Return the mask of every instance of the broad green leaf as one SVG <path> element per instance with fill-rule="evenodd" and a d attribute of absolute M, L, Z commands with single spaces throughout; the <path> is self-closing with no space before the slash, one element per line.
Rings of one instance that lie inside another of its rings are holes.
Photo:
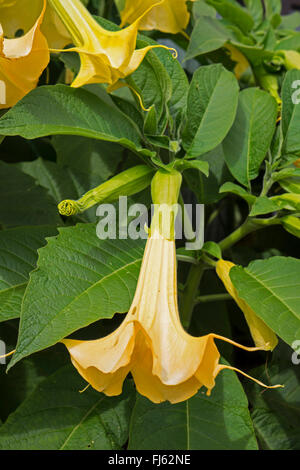
<path fill-rule="evenodd" d="M 38 185 L 35 179 L 23 172 L 14 165 L 5 163 L 0 160 L 0 223 L 4 226 L 9 227 L 31 225 L 56 225 L 62 222 L 57 209 L 55 202 L 49 195 L 46 189 Z"/>
<path fill-rule="evenodd" d="M 131 420 L 131 427 L 129 445 L 129 449 L 140 450 L 201 450 L 258 449 L 248 409 L 248 403 L 242 387 L 235 373 L 228 371 L 220 373 L 216 381 L 216 385 L 209 398 L 200 390 L 197 395 L 186 401 L 172 406 L 170 403 L 154 404 L 144 397 L 138 396 Z"/>
<path fill-rule="evenodd" d="M 185 160 L 182 159 L 177 161 L 176 169 L 180 169 L 180 171 L 182 171 L 188 169 L 195 169 L 202 173 L 207 177 L 208 177 L 209 173 L 209 163 L 206 161 L 199 160 L 197 159 L 193 160 L 189 160 L 185 159 Z"/>
<path fill-rule="evenodd" d="M 101 165 L 97 165 L 89 171 L 85 167 L 85 173 L 75 167 L 77 166 L 74 164 L 75 168 L 63 167 L 54 162 L 45 160 L 39 158 L 31 162 L 23 162 L 17 165 L 25 173 L 33 177 L 39 185 L 47 189 L 48 193 L 53 199 L 56 205 L 64 199 L 78 199 L 86 192 L 98 186 L 105 181 L 104 176 L 110 171 L 103 164 L 103 176 L 100 172 Z M 94 207 L 79 216 L 80 219 L 95 222 L 96 218 L 96 207 Z M 81 163 L 83 166 L 83 161 L 76 162 L 79 169 Z M 97 173 L 97 166 L 100 167 Z"/>
<path fill-rule="evenodd" d="M 221 144 L 220 145 L 213 150 L 201 156 L 201 161 L 206 161 L 209 165 L 209 176 L 205 177 L 199 172 L 192 170 L 188 170 L 184 172 L 184 178 L 189 186 L 197 197 L 199 203 L 209 204 L 218 201 L 222 197 L 219 193 L 219 187 L 226 181 L 232 179 L 232 177 L 228 170 L 224 160 L 224 156 Z"/>
<path fill-rule="evenodd" d="M 273 198 L 271 199 L 265 196 L 260 196 L 262 197 L 257 197 L 252 207 L 251 211 L 249 215 L 253 217 L 260 215 L 267 214 L 278 211 L 279 210 L 279 206 Z"/>
<path fill-rule="evenodd" d="M 245 200 L 250 204 L 252 204 L 255 202 L 256 198 L 242 187 L 238 185 L 231 182 L 228 182 L 223 185 L 222 185 L 220 189 L 220 193 L 226 193 L 228 192 L 237 195 Z"/>
<path fill-rule="evenodd" d="M 187 102 L 187 98 L 189 87 L 189 83 L 186 74 L 179 61 L 174 58 L 171 52 L 161 48 L 157 48 L 152 51 L 157 55 L 157 56 L 162 63 L 166 70 L 171 80 L 172 86 L 172 92 L 171 97 L 168 103 L 168 106 L 172 115 L 175 115 L 179 111 L 186 108 Z"/>
<path fill-rule="evenodd" d="M 50 349 L 43 351 L 23 360 L 7 374 L 5 365 L 0 365 L 0 380 L 1 384 L 0 397 L 0 417 L 4 423 L 8 416 L 17 409 L 17 408 L 34 390 L 38 384 L 48 376 L 56 372 L 58 368 L 70 363 L 70 357 L 65 347 L 61 344 Z M 7 352 L 12 351 L 15 347 L 17 339 L 17 320 L 1 323 L 1 332 L 0 336 L 1 340 L 5 342 Z M 6 362 L 8 363 L 10 359 L 7 357 Z"/>
<path fill-rule="evenodd" d="M 285 209 L 291 211 L 300 211 L 300 194 L 295 193 L 287 193 L 277 196 L 275 196 L 271 198 L 272 202 L 276 203 L 280 209 Z"/>
<path fill-rule="evenodd" d="M 94 178 L 98 178 L 99 184 L 114 175 L 122 159 L 124 149 L 119 145 L 79 136 L 54 136 L 51 141 L 57 153 L 57 162 L 59 166 L 69 168 L 83 174 L 90 175 Z"/>
<path fill-rule="evenodd" d="M 266 14 L 267 18 L 271 18 L 274 14 L 280 15 L 282 6 L 282 4 L 281 0 L 264 0 L 265 8 L 266 10 Z"/>
<path fill-rule="evenodd" d="M 222 257 L 222 252 L 220 247 L 217 243 L 210 241 L 206 242 L 205 242 L 201 250 L 204 252 L 209 254 L 216 258 L 221 259 Z"/>
<path fill-rule="evenodd" d="M 300 12 L 298 11 L 296 11 L 292 13 L 287 15 L 282 16 L 282 20 L 279 29 L 283 29 L 294 30 L 300 27 Z"/>
<path fill-rule="evenodd" d="M 225 159 L 229 169 L 234 177 L 243 185 L 249 186 L 251 180 L 257 177 L 261 164 L 265 157 L 271 143 L 275 130 L 277 114 L 277 105 L 276 100 L 267 93 L 256 88 L 249 88 L 240 92 L 238 108 L 235 121 L 223 144 Z"/>
<path fill-rule="evenodd" d="M 299 50 L 300 46 L 300 32 L 296 32 L 289 36 L 285 37 L 280 40 L 276 42 L 275 50 Z"/>
<path fill-rule="evenodd" d="M 216 10 L 205 2 L 205 0 L 198 0 L 194 2 L 193 1 L 192 9 L 193 19 L 197 19 L 202 16 L 216 17 Z"/>
<path fill-rule="evenodd" d="M 283 148 L 283 153 L 287 155 L 291 154 L 300 157 L 300 151 L 299 132 L 300 124 L 300 95 L 299 91 L 300 85 L 300 70 L 292 70 L 287 72 L 283 83 L 282 92 L 282 130 L 284 139 Z"/>
<path fill-rule="evenodd" d="M 291 346 L 300 336 L 300 260 L 294 258 L 277 256 L 267 259 L 254 261 L 246 268 L 239 266 L 232 268 L 230 272 L 230 277 L 237 291 L 240 298 L 244 300 L 261 319 L 280 337 Z"/>
<path fill-rule="evenodd" d="M 291 177 L 293 178 L 289 178 L 282 180 L 279 181 L 280 186 L 286 191 L 297 194 L 300 194 L 300 177 Z"/>
<path fill-rule="evenodd" d="M 152 153 L 141 147 L 141 135 L 139 129 L 134 123 L 115 107 L 109 105 L 93 94 L 83 89 L 77 89 L 61 85 L 39 87 L 28 94 L 0 119 L 0 135 L 19 135 L 28 139 L 32 139 L 53 134 L 64 135 L 78 135 L 106 141 L 118 143 L 134 151 L 147 155 Z"/>
<path fill-rule="evenodd" d="M 267 450 L 300 450 L 300 398 L 299 394 L 300 382 L 299 353 L 300 342 L 295 346 L 295 352 L 282 342 L 274 351 L 271 363 L 254 370 L 251 374 L 263 381 L 265 381 L 271 385 L 283 384 L 285 388 L 280 388 L 276 390 L 266 390 L 262 394 L 260 387 L 252 383 L 247 384 L 247 388 L 251 392 L 248 394 L 251 405 L 251 415 L 256 433 L 262 449 Z"/>
<path fill-rule="evenodd" d="M 244 0 L 244 2 L 252 17 L 254 21 L 254 26 L 259 26 L 263 19 L 263 15 L 264 11 L 263 7 L 262 0 Z"/>
<path fill-rule="evenodd" d="M 246 9 L 238 5 L 238 3 L 234 3 L 230 0 L 205 0 L 209 5 L 213 6 L 222 17 L 240 28 L 240 30 L 246 33 L 250 32 L 254 25 L 253 19 Z"/>
<path fill-rule="evenodd" d="M 29 274 L 35 267 L 38 256 L 37 249 L 41 247 L 45 244 L 45 237 L 57 234 L 56 228 L 49 226 L 33 226 L 31 227 L 24 227 L 0 231 L 0 322 L 19 317 L 21 309 L 21 305 L 26 286 L 29 278 Z"/>
<path fill-rule="evenodd" d="M 30 279 L 23 302 L 17 351 L 10 363 L 10 367 L 24 357 L 53 345 L 73 332 L 100 319 L 110 318 L 116 313 L 125 313 L 129 309 L 135 290 L 143 253 L 144 241 L 130 240 L 99 240 L 96 234 L 96 224 L 80 224 L 74 227 L 59 228 L 59 236 L 48 239 L 48 245 L 39 251 L 38 269 L 31 274 Z"/>
<path fill-rule="evenodd" d="M 218 49 L 224 45 L 232 37 L 232 33 L 226 28 L 222 24 L 218 19 L 206 16 L 200 16 L 197 20 L 193 30 L 185 58 L 185 60 L 188 60 L 198 56 Z"/>
<path fill-rule="evenodd" d="M 127 79 L 128 83 L 134 88 L 141 97 L 145 108 L 155 107 L 158 122 L 164 117 L 164 113 L 166 109 L 166 106 L 170 99 L 172 94 L 172 83 L 170 77 L 162 63 L 153 51 L 149 51 L 139 68 Z M 146 46 L 148 42 L 140 41 L 137 43 L 141 46 Z M 159 129 L 163 133 L 165 124 L 163 118 L 163 122 Z"/>
<path fill-rule="evenodd" d="M 127 385 L 123 394 L 118 397 L 108 397 L 90 388 L 83 393 L 78 393 L 86 386 L 83 380 L 72 365 L 68 365 L 59 369 L 37 386 L 35 390 L 9 417 L 6 422 L 0 429 L 0 449 L 4 450 L 112 450 L 121 449 L 128 437 L 129 420 L 134 398 L 133 387 Z"/>
<path fill-rule="evenodd" d="M 280 219 L 280 221 L 282 225 L 288 232 L 297 237 L 300 238 L 300 221 L 299 217 L 289 215 Z"/>
<path fill-rule="evenodd" d="M 222 141 L 228 132 L 233 123 L 236 112 L 238 97 L 238 84 L 234 75 L 219 64 L 214 64 L 208 66 L 200 67 L 195 73 L 192 80 L 188 96 L 187 119 L 187 124 L 183 134 L 183 145 L 187 153 L 188 157 L 197 157 L 217 147 Z"/>

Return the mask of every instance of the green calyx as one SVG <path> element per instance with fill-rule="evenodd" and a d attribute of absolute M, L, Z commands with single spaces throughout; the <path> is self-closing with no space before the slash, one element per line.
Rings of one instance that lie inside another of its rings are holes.
<path fill-rule="evenodd" d="M 97 204 L 104 203 L 110 203 L 116 201 L 121 196 L 129 196 L 137 193 L 143 190 L 150 185 L 153 175 L 153 169 L 145 165 L 138 165 L 127 170 L 111 178 L 111 179 L 97 187 L 89 191 L 76 201 L 72 200 L 64 200 L 58 205 L 58 209 L 61 215 L 67 216 L 71 216 L 84 211 Z"/>
<path fill-rule="evenodd" d="M 151 187 L 152 201 L 154 205 L 154 211 L 150 231 L 152 235 L 156 231 L 165 238 L 173 241 L 175 237 L 175 222 L 178 209 L 178 201 L 182 179 L 182 174 L 175 170 L 167 171 L 159 169 L 152 180 Z"/>

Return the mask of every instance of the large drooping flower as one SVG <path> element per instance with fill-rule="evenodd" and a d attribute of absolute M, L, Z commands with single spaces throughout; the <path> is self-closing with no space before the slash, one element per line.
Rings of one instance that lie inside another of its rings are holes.
<path fill-rule="evenodd" d="M 230 278 L 230 270 L 235 266 L 232 262 L 221 259 L 217 263 L 216 272 L 224 284 L 225 287 L 228 292 L 233 298 L 242 311 L 245 317 L 245 319 L 248 325 L 253 339 L 256 346 L 264 350 L 273 350 L 278 343 L 278 339 L 274 332 L 266 325 L 264 321 L 260 319 L 244 300 L 240 298 Z"/>
<path fill-rule="evenodd" d="M 79 53 L 81 64 L 79 72 L 72 84 L 73 87 L 79 87 L 85 84 L 94 83 L 106 83 L 112 86 L 116 84 L 120 79 L 124 78 L 134 72 L 141 63 L 148 51 L 155 47 L 166 47 L 153 45 L 136 50 L 136 42 L 139 25 L 142 20 L 143 16 L 139 17 L 133 24 L 126 28 L 119 31 L 109 31 L 101 27 L 84 6 L 80 0 L 49 0 L 51 4 L 69 31 L 75 46 L 66 51 L 74 51 Z"/>
<path fill-rule="evenodd" d="M 12 106 L 37 85 L 40 75 L 47 66 L 49 62 L 49 53 L 47 41 L 41 31 L 41 25 L 44 15 L 46 6 L 46 2 L 44 1 L 42 8 L 39 12 L 38 18 L 31 28 L 22 37 L 8 38 L 6 30 L 2 25 L 2 15 L 0 18 L 0 75 L 1 91 L 0 108 L 7 108 Z"/>
<path fill-rule="evenodd" d="M 39 16 L 44 4 L 44 0 L 0 0 L 0 22 L 5 32 L 5 36 L 9 38 L 14 38 L 21 33 L 26 34 L 32 27 Z M 40 28 L 46 39 L 50 48 L 63 48 L 72 42 L 71 38 L 67 30 L 55 12 L 47 2 L 45 14 Z"/>
<path fill-rule="evenodd" d="M 158 30 L 163 32 L 176 34 L 183 31 L 187 26 L 189 22 L 190 16 L 187 6 L 187 0 L 136 0 L 126 0 L 125 7 L 121 13 L 122 26 L 126 24 L 131 24 L 144 14 L 148 9 L 148 13 L 144 15 L 140 23 L 139 28 L 141 30 Z"/>
<path fill-rule="evenodd" d="M 220 355 L 215 344 L 215 339 L 223 340 L 250 351 L 258 349 L 244 347 L 228 339 L 212 334 L 196 338 L 188 334 L 181 325 L 177 302 L 176 256 L 174 234 L 174 223 L 176 210 L 169 210 L 177 201 L 182 176 L 176 172 L 170 174 L 159 171 L 154 177 L 152 183 L 152 199 L 156 206 L 150 229 L 134 299 L 128 313 L 119 328 L 111 334 L 98 340 L 86 341 L 67 339 L 62 341 L 69 350 L 72 362 L 83 378 L 97 390 L 109 396 L 121 394 L 124 380 L 130 371 L 132 373 L 138 392 L 156 403 L 167 400 L 174 403 L 186 400 L 195 394 L 202 386 L 206 387 L 208 395 L 215 385 L 215 378 L 222 369 L 231 368 L 230 366 L 219 364 Z"/>

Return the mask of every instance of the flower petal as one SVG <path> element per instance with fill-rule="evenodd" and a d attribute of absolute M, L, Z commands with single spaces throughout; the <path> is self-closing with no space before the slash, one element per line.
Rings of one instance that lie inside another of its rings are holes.
<path fill-rule="evenodd" d="M 253 339 L 256 346 L 264 350 L 273 350 L 276 346 L 278 342 L 278 339 L 274 332 L 266 325 L 264 321 L 260 319 L 244 300 L 239 297 L 237 291 L 233 285 L 229 275 L 231 268 L 235 266 L 234 264 L 228 261 L 220 260 L 217 263 L 217 273 L 224 284 L 225 287 L 228 292 L 233 298 L 244 314 L 246 320 L 250 330 Z"/>
<path fill-rule="evenodd" d="M 156 0 L 126 0 L 125 8 L 121 13 L 121 17 L 122 21 L 121 26 L 133 23 L 138 17 L 142 16 L 145 11 L 151 9 L 142 19 L 139 26 L 139 30 L 158 30 L 164 32 L 176 34 L 182 31 L 187 27 L 190 17 L 185 0 L 178 0 L 175 2 L 172 0 L 164 0 L 159 2 Z"/>
<path fill-rule="evenodd" d="M 0 104 L 0 108 L 7 108 L 12 106 L 30 91 L 36 87 L 39 77 L 48 64 L 50 58 L 47 41 L 40 30 L 41 23 L 44 15 L 45 6 L 38 19 L 33 27 L 22 37 L 13 39 L 4 39 L 2 43 L 2 54 L 0 54 L 0 79 L 5 83 L 6 93 L 6 100 L 5 104 Z"/>

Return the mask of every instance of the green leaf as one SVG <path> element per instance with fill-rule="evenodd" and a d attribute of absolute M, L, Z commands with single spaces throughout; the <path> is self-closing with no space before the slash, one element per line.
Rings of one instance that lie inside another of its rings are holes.
<path fill-rule="evenodd" d="M 191 83 L 188 97 L 187 118 L 187 124 L 183 134 L 183 145 L 187 153 L 188 157 L 197 157 L 217 147 L 222 141 L 228 132 L 233 123 L 236 111 L 238 98 L 238 84 L 234 75 L 219 64 L 200 67 L 195 73 Z"/>
<path fill-rule="evenodd" d="M 280 209 L 284 209 L 292 211 L 300 211 L 300 194 L 287 193 L 281 195 L 272 197 L 271 201 L 277 204 L 277 205 Z"/>
<path fill-rule="evenodd" d="M 281 1 L 282 0 L 264 0 L 265 7 L 266 11 L 266 17 L 270 19 L 273 15 L 280 15 L 282 6 Z"/>
<path fill-rule="evenodd" d="M 205 242 L 203 246 L 201 251 L 202 251 L 211 255 L 216 258 L 221 259 L 222 257 L 222 253 L 221 249 L 218 244 L 212 241 L 207 241 L 209 242 Z"/>
<path fill-rule="evenodd" d="M 249 396 L 252 410 L 251 414 L 254 426 L 262 449 L 267 450 L 300 450 L 300 402 L 299 398 L 300 376 L 300 370 L 298 362 L 299 354 L 299 344 L 297 345 L 298 351 L 295 352 L 282 342 L 274 351 L 271 363 L 254 370 L 251 374 L 261 380 L 273 385 L 280 384 L 284 384 L 284 388 L 280 388 L 276 390 L 265 390 L 263 394 L 260 387 L 255 384 L 247 384 L 250 391 Z M 293 362 L 293 357 L 297 360 L 297 362 Z"/>
<path fill-rule="evenodd" d="M 263 15 L 264 11 L 262 1 L 260 0 L 244 0 L 244 2 L 252 17 L 254 21 L 254 26 L 259 26 L 263 19 Z"/>
<path fill-rule="evenodd" d="M 61 85 L 39 87 L 28 94 L 0 119 L 0 135 L 19 135 L 28 139 L 32 139 L 53 134 L 66 135 L 78 135 L 111 142 L 115 142 L 144 155 L 151 155 L 151 151 L 141 148 L 141 135 L 139 129 L 134 123 L 115 107 L 108 104 L 93 94 L 83 89 L 77 89 Z"/>
<path fill-rule="evenodd" d="M 0 231 L 0 322 L 19 317 L 21 309 L 21 304 L 30 273 L 35 267 L 38 255 L 36 250 L 45 244 L 45 237 L 57 234 L 56 228 L 49 226 L 34 226 L 32 227 L 24 227 Z"/>
<path fill-rule="evenodd" d="M 209 173 L 209 164 L 207 161 L 197 160 L 178 159 L 175 166 L 179 171 L 183 171 L 187 169 L 191 169 L 192 168 L 197 170 L 202 173 L 207 177 L 208 177 Z"/>
<path fill-rule="evenodd" d="M 300 124 L 300 106 L 298 105 L 300 101 L 299 86 L 300 88 L 300 70 L 291 70 L 286 73 L 282 88 L 282 130 L 284 139 L 283 148 L 283 153 L 287 155 L 291 154 L 298 158 L 300 154 L 299 132 Z"/>
<path fill-rule="evenodd" d="M 74 227 L 59 228 L 59 236 L 48 239 L 48 245 L 39 251 L 38 269 L 31 274 L 30 279 L 23 302 L 22 308 L 20 328 L 17 350 L 9 366 L 10 367 L 24 357 L 51 346 L 78 329 L 104 318 L 111 318 L 116 313 L 125 313 L 129 309 L 135 290 L 144 248 L 144 241 L 130 240 L 98 240 L 96 233 L 96 224 L 80 224 Z"/>
<path fill-rule="evenodd" d="M 292 177 L 294 178 L 289 178 L 282 180 L 279 181 L 281 187 L 286 191 L 297 194 L 300 194 L 300 177 Z"/>
<path fill-rule="evenodd" d="M 238 27 L 245 33 L 247 33 L 251 31 L 254 25 L 253 19 L 246 9 L 241 7 L 236 3 L 234 3 L 230 0 L 205 0 L 209 5 L 213 6 L 222 17 Z"/>
<path fill-rule="evenodd" d="M 154 52 L 149 51 L 139 68 L 127 79 L 128 83 L 134 88 L 141 97 L 145 108 L 155 107 L 158 123 L 163 117 L 167 104 L 172 96 L 172 83 L 169 75 L 165 67 Z M 138 40 L 138 46 L 146 46 L 149 42 Z M 164 132 L 164 119 L 163 124 L 159 127 L 159 131 Z"/>
<path fill-rule="evenodd" d="M 300 25 L 300 12 L 298 11 L 296 11 L 292 13 L 287 15 L 282 16 L 282 20 L 280 25 L 280 29 L 284 29 L 293 30 L 297 29 Z"/>
<path fill-rule="evenodd" d="M 232 268 L 230 272 L 230 277 L 237 291 L 240 298 L 244 300 L 261 319 L 280 337 L 290 345 L 300 337 L 300 297 L 299 293 L 300 281 L 300 260 L 289 257 L 281 257 L 278 256 L 263 260 L 254 261 L 246 268 L 239 266 Z"/>
<path fill-rule="evenodd" d="M 223 184 L 220 189 L 220 193 L 231 193 L 236 195 L 242 198 L 247 202 L 250 204 L 252 204 L 255 202 L 256 198 L 242 187 L 238 185 L 231 182 L 226 182 L 228 183 Z"/>
<path fill-rule="evenodd" d="M 279 206 L 274 200 L 264 196 L 256 198 L 256 199 L 249 215 L 253 217 L 260 215 L 267 214 L 278 211 L 279 210 Z"/>
<path fill-rule="evenodd" d="M 172 86 L 172 92 L 170 100 L 168 102 L 168 106 L 172 115 L 176 115 L 177 112 L 181 110 L 186 108 L 187 102 L 187 98 L 189 87 L 189 83 L 186 74 L 179 61 L 174 58 L 171 52 L 165 49 L 161 48 L 157 48 L 153 50 L 153 51 L 162 63 L 166 70 L 171 80 Z"/>
<path fill-rule="evenodd" d="M 0 198 L 1 202 L 0 209 L 0 223 L 7 227 L 31 225 L 56 225 L 62 222 L 54 200 L 48 194 L 46 189 L 38 185 L 35 179 L 24 173 L 14 165 L 5 163 L 0 160 Z"/>
<path fill-rule="evenodd" d="M 121 397 L 108 397 L 90 388 L 82 394 L 78 393 L 86 386 L 83 380 L 72 365 L 67 365 L 56 372 L 37 386 L 35 390 L 9 417 L 6 422 L 0 429 L 0 449 L 4 450 L 112 450 L 121 449 L 128 437 L 129 420 L 134 398 L 133 388 L 127 385 Z"/>
<path fill-rule="evenodd" d="M 289 215 L 280 219 L 280 221 L 282 225 L 288 232 L 297 237 L 300 238 L 300 220 L 299 218 L 294 216 Z"/>
<path fill-rule="evenodd" d="M 193 2 L 192 8 L 193 18 L 197 20 L 198 18 L 203 16 L 210 17 L 216 17 L 216 10 L 205 2 L 205 0 L 200 0 Z"/>
<path fill-rule="evenodd" d="M 199 203 L 209 204 L 217 201 L 222 197 L 219 193 L 220 186 L 226 181 L 232 179 L 232 177 L 228 170 L 224 160 L 224 156 L 222 146 L 220 145 L 213 150 L 201 156 L 201 161 L 207 161 L 209 165 L 209 176 L 205 177 L 199 172 L 192 170 L 187 170 L 184 174 L 184 178 L 190 188 L 196 195 Z"/>
<path fill-rule="evenodd" d="M 220 372 L 216 380 L 216 385 L 209 398 L 200 390 L 197 395 L 186 401 L 172 406 L 170 403 L 154 404 L 144 397 L 138 396 L 131 421 L 129 449 L 140 450 L 213 450 L 236 449 L 258 449 L 248 409 L 248 403 L 242 387 L 235 373 L 231 371 Z"/>
<path fill-rule="evenodd" d="M 218 19 L 206 16 L 201 16 L 203 17 L 198 18 L 194 27 L 189 44 L 185 58 L 185 60 L 188 60 L 198 56 L 218 49 L 224 45 L 232 36 L 229 30 L 223 26 L 221 22 Z"/>
<path fill-rule="evenodd" d="M 277 105 L 276 100 L 267 93 L 256 88 L 249 88 L 240 92 L 238 108 L 235 121 L 223 144 L 225 159 L 229 169 L 234 177 L 243 185 L 249 186 L 251 180 L 257 177 L 261 164 L 265 157 L 271 143 L 275 130 L 277 114 Z"/>
<path fill-rule="evenodd" d="M 99 183 L 103 182 L 114 175 L 121 161 L 124 150 L 121 146 L 115 144 L 79 136 L 54 136 L 51 141 L 56 151 L 57 157 L 57 162 L 60 167 L 67 167 L 78 172 L 98 179 Z M 90 188 L 93 187 L 91 183 Z"/>

